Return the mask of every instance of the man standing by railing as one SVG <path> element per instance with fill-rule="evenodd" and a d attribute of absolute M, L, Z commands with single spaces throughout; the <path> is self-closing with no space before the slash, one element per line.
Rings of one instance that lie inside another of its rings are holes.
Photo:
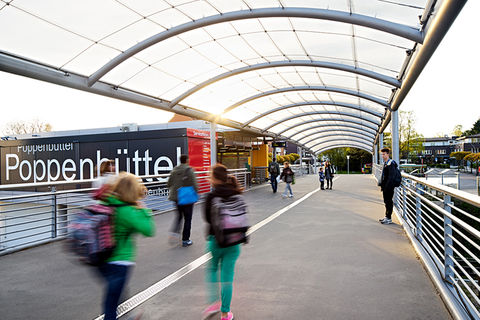
<path fill-rule="evenodd" d="M 273 193 L 276 193 L 278 184 L 277 178 L 280 174 L 280 171 L 279 164 L 277 163 L 275 158 L 274 157 L 272 161 L 269 165 L 268 170 L 270 176 L 270 180 L 272 187 Z"/>
<path fill-rule="evenodd" d="M 391 218 L 393 210 L 394 181 L 393 182 L 394 174 L 393 170 L 398 170 L 397 165 L 394 160 L 390 159 L 390 148 L 382 148 L 381 151 L 381 156 L 384 162 L 381 178 L 379 182 L 379 185 L 381 188 L 386 209 L 385 217 L 378 220 L 383 224 L 391 224 L 392 220 Z"/>

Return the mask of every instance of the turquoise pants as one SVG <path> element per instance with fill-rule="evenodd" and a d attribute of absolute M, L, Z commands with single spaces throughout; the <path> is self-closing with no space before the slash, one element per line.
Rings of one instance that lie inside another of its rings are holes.
<path fill-rule="evenodd" d="M 209 236 L 207 240 L 207 252 L 211 252 L 213 258 L 207 263 L 206 272 L 206 281 L 208 294 L 209 304 L 213 303 L 220 300 L 219 293 L 219 269 L 220 271 L 221 303 L 222 301 L 221 312 L 229 312 L 232 298 L 234 271 L 236 261 L 240 254 L 240 245 L 237 245 L 225 248 L 220 248 L 215 240 L 214 236 Z"/>

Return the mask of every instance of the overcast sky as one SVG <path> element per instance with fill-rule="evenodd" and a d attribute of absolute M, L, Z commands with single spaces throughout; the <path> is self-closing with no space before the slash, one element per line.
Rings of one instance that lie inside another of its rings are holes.
<path fill-rule="evenodd" d="M 440 134 L 450 134 L 456 124 L 462 124 L 464 129 L 470 129 L 474 122 L 480 118 L 480 104 L 478 98 L 480 68 L 478 34 L 480 23 L 478 16 L 480 9 L 480 1 L 470 0 L 467 4 L 419 78 L 402 105 L 400 110 L 414 110 L 417 118 L 417 130 L 426 137 Z M 166 122 L 171 118 L 172 114 L 154 109 L 55 85 L 10 74 L 0 72 L 1 115 L 0 120 L 0 134 L 7 123 L 20 120 L 30 120 L 36 118 L 50 123 L 54 130 L 66 130 L 117 126 L 123 123 L 149 124 Z"/>

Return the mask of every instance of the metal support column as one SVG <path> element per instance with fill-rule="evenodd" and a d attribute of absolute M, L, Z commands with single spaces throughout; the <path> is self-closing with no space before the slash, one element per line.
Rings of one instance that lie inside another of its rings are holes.
<path fill-rule="evenodd" d="M 452 258 L 453 256 L 453 250 L 452 227 L 452 223 L 451 219 L 444 215 L 444 249 L 445 255 L 444 259 L 445 263 L 444 278 L 448 284 L 454 276 L 453 267 L 454 269 L 454 263 Z M 445 212 L 451 213 L 451 207 L 449 206 L 452 202 L 451 201 L 451 196 L 446 194 L 445 193 L 443 203 Z"/>
<path fill-rule="evenodd" d="M 399 145 L 399 124 L 398 111 L 393 111 L 392 114 L 392 124 L 391 128 L 392 140 L 392 157 L 395 162 L 399 165 L 400 164 Z"/>
<path fill-rule="evenodd" d="M 216 124 L 215 122 L 211 122 L 210 125 L 210 151 L 211 165 L 212 167 L 216 164 L 217 160 L 217 153 L 216 134 Z"/>

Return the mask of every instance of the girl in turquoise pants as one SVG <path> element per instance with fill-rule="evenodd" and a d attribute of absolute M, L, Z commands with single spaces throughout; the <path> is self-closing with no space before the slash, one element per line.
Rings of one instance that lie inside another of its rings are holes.
<path fill-rule="evenodd" d="M 215 238 L 215 232 L 212 226 L 212 207 L 212 202 L 214 198 L 219 197 L 227 199 L 233 196 L 241 194 L 242 190 L 234 178 L 228 176 L 226 167 L 220 164 L 213 166 L 211 176 L 212 190 L 206 197 L 205 203 L 204 218 L 208 225 L 207 241 L 206 250 L 212 254 L 212 258 L 208 263 L 206 269 L 206 279 L 208 295 L 208 307 L 202 312 L 202 319 L 208 319 L 221 311 L 221 320 L 233 320 L 234 316 L 230 309 L 232 297 L 235 264 L 240 254 L 240 244 L 224 247 L 220 247 Z M 221 297 L 219 293 L 221 290 Z"/>
<path fill-rule="evenodd" d="M 219 268 L 220 270 L 221 302 L 221 307 L 220 311 L 227 314 L 230 310 L 230 306 L 232 298 L 234 271 L 236 261 L 240 254 L 240 245 L 233 246 L 224 248 L 220 248 L 213 236 L 209 236 L 207 243 L 207 251 L 211 252 L 212 258 L 208 263 L 206 271 L 206 280 L 208 288 L 209 300 L 209 304 L 212 304 L 220 300 L 219 293 Z"/>

